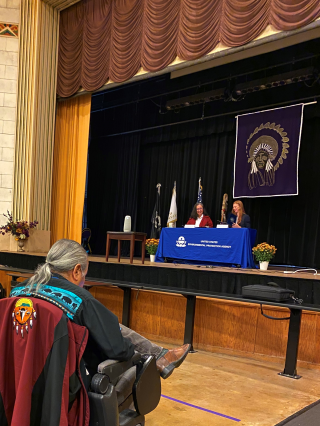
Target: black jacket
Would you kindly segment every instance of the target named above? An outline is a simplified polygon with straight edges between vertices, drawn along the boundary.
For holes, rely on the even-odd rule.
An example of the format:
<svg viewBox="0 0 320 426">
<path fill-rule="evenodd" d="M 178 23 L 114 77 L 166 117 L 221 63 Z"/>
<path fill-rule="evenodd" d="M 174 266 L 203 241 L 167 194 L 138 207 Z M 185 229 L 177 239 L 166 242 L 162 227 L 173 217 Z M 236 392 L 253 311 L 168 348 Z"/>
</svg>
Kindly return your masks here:
<svg viewBox="0 0 320 426">
<path fill-rule="evenodd" d="M 107 359 L 126 360 L 130 359 L 134 353 L 134 348 L 131 342 L 122 336 L 119 323 L 117 317 L 90 294 L 90 292 L 70 282 L 58 274 L 54 274 L 48 283 L 40 287 L 40 291 L 36 293 L 35 291 L 29 292 L 26 287 L 28 280 L 21 283 L 21 287 L 15 287 L 10 294 L 11 297 L 18 296 L 29 296 L 36 297 L 47 300 L 61 308 L 72 321 L 79 325 L 84 326 L 88 329 L 89 333 L 88 342 L 83 357 L 86 365 L 91 375 L 96 373 L 97 365 Z"/>
<path fill-rule="evenodd" d="M 250 216 L 246 214 L 243 214 L 241 222 L 238 224 L 243 228 L 251 228 Z"/>
<path fill-rule="evenodd" d="M 245 214 L 243 214 L 241 222 L 237 224 L 242 228 L 251 228 L 250 218 L 249 215 Z M 236 223 L 237 216 L 232 213 L 231 212 L 228 216 L 228 218 L 227 223 L 231 226 L 235 223 Z"/>
</svg>

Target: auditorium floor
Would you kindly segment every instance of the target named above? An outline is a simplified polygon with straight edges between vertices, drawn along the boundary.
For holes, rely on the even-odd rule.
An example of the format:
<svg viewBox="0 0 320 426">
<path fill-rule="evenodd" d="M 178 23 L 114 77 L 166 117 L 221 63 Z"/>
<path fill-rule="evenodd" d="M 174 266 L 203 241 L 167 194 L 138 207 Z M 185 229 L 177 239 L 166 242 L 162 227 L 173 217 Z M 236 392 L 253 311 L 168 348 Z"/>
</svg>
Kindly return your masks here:
<svg viewBox="0 0 320 426">
<path fill-rule="evenodd" d="M 283 363 L 272 363 L 254 360 L 247 358 L 200 351 L 193 354 L 189 354 L 185 362 L 166 381 L 162 380 L 162 397 L 159 405 L 156 410 L 147 416 L 146 426 L 183 426 L 231 426 L 236 424 L 246 426 L 273 426 L 284 419 L 320 398 L 320 371 L 302 368 L 298 368 L 298 373 L 303 376 L 299 381 L 279 376 L 277 373 L 283 369 Z M 172 398 L 179 401 L 175 401 L 167 398 Z"/>
</svg>

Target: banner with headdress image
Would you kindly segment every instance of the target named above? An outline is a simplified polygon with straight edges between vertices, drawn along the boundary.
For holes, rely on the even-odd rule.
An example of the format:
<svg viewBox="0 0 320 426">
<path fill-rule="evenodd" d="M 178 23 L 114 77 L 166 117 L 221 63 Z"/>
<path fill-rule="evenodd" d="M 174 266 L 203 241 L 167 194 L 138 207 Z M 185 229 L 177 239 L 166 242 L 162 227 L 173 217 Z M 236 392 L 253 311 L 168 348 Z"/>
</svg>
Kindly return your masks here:
<svg viewBox="0 0 320 426">
<path fill-rule="evenodd" d="M 237 117 L 237 132 L 234 169 L 234 183 L 233 194 L 234 198 L 264 197 L 298 195 L 298 167 L 304 103 L 297 105 L 241 115 Z"/>
</svg>

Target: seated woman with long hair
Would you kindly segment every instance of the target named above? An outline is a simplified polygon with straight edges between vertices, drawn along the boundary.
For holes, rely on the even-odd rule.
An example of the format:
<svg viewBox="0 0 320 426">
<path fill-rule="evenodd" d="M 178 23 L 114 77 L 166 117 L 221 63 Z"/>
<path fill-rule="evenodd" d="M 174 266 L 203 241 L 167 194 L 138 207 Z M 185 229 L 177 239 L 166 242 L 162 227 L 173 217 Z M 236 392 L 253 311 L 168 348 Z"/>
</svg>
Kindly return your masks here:
<svg viewBox="0 0 320 426">
<path fill-rule="evenodd" d="M 187 225 L 195 225 L 195 227 L 208 227 L 213 228 L 213 224 L 211 219 L 205 209 L 202 203 L 196 203 L 193 208 L 190 219 L 188 220 Z"/>
<path fill-rule="evenodd" d="M 235 200 L 233 204 L 233 208 L 230 216 L 228 220 L 228 223 L 232 223 L 232 228 L 251 228 L 250 217 L 245 212 L 244 207 L 242 201 L 238 200 Z"/>
</svg>

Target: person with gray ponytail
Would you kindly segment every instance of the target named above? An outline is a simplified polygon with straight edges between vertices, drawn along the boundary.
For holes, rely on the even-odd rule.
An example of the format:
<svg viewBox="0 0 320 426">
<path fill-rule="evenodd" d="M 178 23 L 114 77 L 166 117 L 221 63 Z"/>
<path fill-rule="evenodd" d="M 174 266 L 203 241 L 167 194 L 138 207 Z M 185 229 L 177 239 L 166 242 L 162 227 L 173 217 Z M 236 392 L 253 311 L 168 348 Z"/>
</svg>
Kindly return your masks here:
<svg viewBox="0 0 320 426">
<path fill-rule="evenodd" d="M 165 379 L 170 376 L 175 368 L 179 367 L 186 357 L 190 349 L 190 344 L 169 350 L 154 344 L 129 328 L 119 324 L 117 317 L 83 288 L 85 277 L 88 271 L 88 255 L 82 246 L 73 240 L 61 239 L 52 246 L 46 258 L 46 262 L 38 267 L 33 276 L 11 291 L 10 297 L 23 297 L 27 296 L 40 298 L 46 300 L 62 309 L 68 317 L 77 324 L 86 327 L 89 332 L 88 342 L 83 357 L 87 370 L 92 377 L 96 373 L 98 364 L 107 359 L 126 360 L 131 358 L 135 351 L 143 354 L 156 356 L 158 369 L 161 377 Z"/>
<path fill-rule="evenodd" d="M 35 274 L 28 282 L 28 287 L 30 290 L 36 287 L 36 291 L 39 290 L 40 286 L 49 282 L 53 273 L 62 274 L 66 274 L 76 268 L 75 274 L 81 274 L 83 281 L 81 286 L 83 286 L 86 273 L 88 269 L 88 255 L 82 246 L 75 241 L 66 239 L 61 239 L 52 246 L 47 256 L 46 261 L 43 265 L 39 265 L 35 272 Z"/>
</svg>

